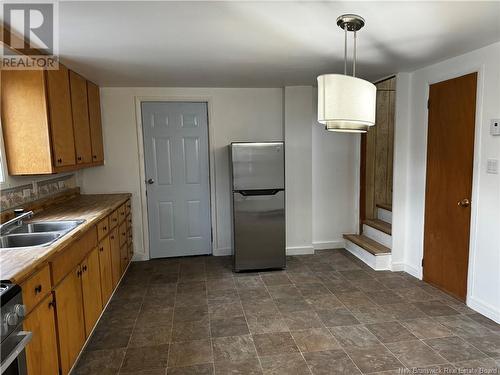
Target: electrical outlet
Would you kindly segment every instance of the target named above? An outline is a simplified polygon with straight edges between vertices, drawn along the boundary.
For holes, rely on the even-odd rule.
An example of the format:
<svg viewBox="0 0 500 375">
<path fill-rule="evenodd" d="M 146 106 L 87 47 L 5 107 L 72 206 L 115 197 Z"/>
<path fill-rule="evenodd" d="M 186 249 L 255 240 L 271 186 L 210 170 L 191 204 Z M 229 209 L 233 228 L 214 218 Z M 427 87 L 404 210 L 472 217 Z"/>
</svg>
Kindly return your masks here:
<svg viewBox="0 0 500 375">
<path fill-rule="evenodd" d="M 490 134 L 493 136 L 500 136 L 500 119 L 491 119 L 490 128 Z"/>
<path fill-rule="evenodd" d="M 498 174 L 498 160 L 496 159 L 488 159 L 487 162 L 487 173 L 490 174 Z"/>
</svg>

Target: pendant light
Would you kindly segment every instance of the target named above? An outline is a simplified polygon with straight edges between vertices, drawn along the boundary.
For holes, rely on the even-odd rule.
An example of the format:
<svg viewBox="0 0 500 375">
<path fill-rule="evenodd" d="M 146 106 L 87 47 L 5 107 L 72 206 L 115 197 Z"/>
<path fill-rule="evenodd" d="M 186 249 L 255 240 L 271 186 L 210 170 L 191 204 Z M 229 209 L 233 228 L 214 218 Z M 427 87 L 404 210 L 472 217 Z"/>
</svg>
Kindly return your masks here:
<svg viewBox="0 0 500 375">
<path fill-rule="evenodd" d="M 318 122 L 325 125 L 326 130 L 330 131 L 362 133 L 367 132 L 369 127 L 375 125 L 376 91 L 376 87 L 371 82 L 355 77 L 356 71 L 356 42 L 357 32 L 363 27 L 365 23 L 363 18 L 357 15 L 351 14 L 346 14 L 337 18 L 337 25 L 344 30 L 345 35 L 344 56 L 344 74 L 326 74 L 318 76 Z M 352 76 L 347 76 L 347 48 L 348 32 L 353 32 L 353 53 Z"/>
</svg>

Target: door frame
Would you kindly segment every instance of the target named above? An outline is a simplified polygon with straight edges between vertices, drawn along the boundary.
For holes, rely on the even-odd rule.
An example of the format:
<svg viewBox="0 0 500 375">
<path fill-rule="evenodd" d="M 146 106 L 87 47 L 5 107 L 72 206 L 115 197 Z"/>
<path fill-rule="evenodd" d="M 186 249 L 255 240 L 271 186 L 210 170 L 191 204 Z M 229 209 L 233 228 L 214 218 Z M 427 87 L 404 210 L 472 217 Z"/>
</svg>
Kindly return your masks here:
<svg viewBox="0 0 500 375">
<path fill-rule="evenodd" d="M 425 101 L 426 106 L 430 91 L 430 85 L 444 81 L 456 78 L 473 73 L 477 73 L 476 100 L 475 117 L 473 162 L 472 181 L 471 206 L 471 216 L 469 229 L 470 233 L 469 244 L 469 254 L 467 276 L 467 289 L 465 302 L 468 306 L 473 297 L 471 293 L 474 289 L 475 260 L 477 252 L 477 225 L 479 212 L 477 203 L 479 198 L 479 184 L 481 165 L 481 134 L 482 114 L 484 90 L 484 63 L 464 69 L 458 69 L 453 71 L 440 74 L 427 80 L 426 84 Z M 426 107 L 426 113 L 423 125 L 425 128 L 425 160 L 427 160 L 428 150 L 427 151 L 428 135 L 428 110 Z M 427 166 L 425 163 L 424 172 L 424 182 L 423 206 L 422 219 L 425 215 L 425 198 L 427 183 Z M 424 222 L 422 222 L 421 242 L 422 246 L 421 251 L 422 260 L 424 255 L 424 241 L 425 231 Z M 423 279 L 423 266 L 421 266 L 420 274 Z"/>
<path fill-rule="evenodd" d="M 143 136 L 142 111 L 141 105 L 145 102 L 182 102 L 207 103 L 208 141 L 208 149 L 209 153 L 208 157 L 209 167 L 209 192 L 210 196 L 209 203 L 212 236 L 211 241 L 211 254 L 213 255 L 216 248 L 217 238 L 216 193 L 215 168 L 215 141 L 213 136 L 214 132 L 212 121 L 213 115 L 212 100 L 212 96 L 176 96 L 163 95 L 159 96 L 135 96 L 137 143 L 138 149 L 139 171 L 140 203 L 141 207 L 143 231 L 143 245 L 147 256 L 147 260 L 151 259 L 150 252 L 148 210 L 145 179 L 146 178 Z"/>
</svg>

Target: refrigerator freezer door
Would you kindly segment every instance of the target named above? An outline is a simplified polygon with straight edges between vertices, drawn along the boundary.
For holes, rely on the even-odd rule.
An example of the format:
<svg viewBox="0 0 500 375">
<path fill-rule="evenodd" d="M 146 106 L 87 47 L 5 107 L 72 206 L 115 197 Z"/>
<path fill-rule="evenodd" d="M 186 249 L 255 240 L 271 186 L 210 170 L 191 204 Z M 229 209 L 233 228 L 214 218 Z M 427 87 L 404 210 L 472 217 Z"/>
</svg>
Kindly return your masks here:
<svg viewBox="0 0 500 375">
<path fill-rule="evenodd" d="M 272 268 L 284 268 L 286 263 L 285 254 L 285 192 L 281 190 L 274 190 L 268 195 L 244 195 L 238 192 L 233 193 L 234 225 L 234 267 L 235 271 Z"/>
<path fill-rule="evenodd" d="M 231 146 L 231 153 L 233 172 L 233 191 L 241 190 L 264 189 L 284 189 L 284 146 L 283 142 L 266 142 L 264 143 L 233 143 Z"/>
</svg>

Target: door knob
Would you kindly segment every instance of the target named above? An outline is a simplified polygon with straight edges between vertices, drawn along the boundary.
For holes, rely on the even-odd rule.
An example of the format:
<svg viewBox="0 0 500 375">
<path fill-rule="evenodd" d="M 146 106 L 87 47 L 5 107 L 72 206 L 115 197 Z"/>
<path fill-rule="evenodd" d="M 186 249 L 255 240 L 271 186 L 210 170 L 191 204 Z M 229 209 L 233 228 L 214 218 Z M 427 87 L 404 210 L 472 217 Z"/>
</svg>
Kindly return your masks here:
<svg viewBox="0 0 500 375">
<path fill-rule="evenodd" d="M 153 184 L 154 183 L 154 179 L 150 178 L 147 180 L 148 185 L 149 184 Z"/>
<path fill-rule="evenodd" d="M 470 206 L 470 202 L 469 199 L 466 198 L 462 199 L 462 200 L 458 202 L 458 206 L 465 208 Z"/>
</svg>

